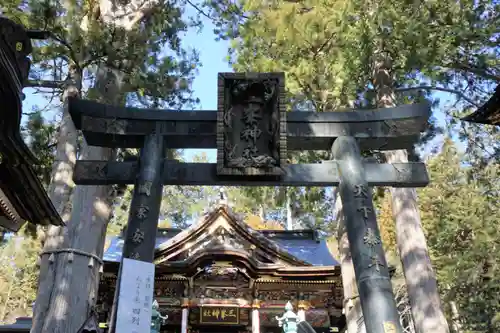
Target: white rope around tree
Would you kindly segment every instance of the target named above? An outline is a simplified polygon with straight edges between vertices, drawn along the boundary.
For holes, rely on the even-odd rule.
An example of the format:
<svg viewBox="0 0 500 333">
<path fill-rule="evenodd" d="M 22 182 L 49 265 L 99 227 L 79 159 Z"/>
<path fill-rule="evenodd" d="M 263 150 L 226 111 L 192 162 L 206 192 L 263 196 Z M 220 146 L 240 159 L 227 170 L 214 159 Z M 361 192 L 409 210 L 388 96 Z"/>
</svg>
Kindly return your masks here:
<svg viewBox="0 0 500 333">
<path fill-rule="evenodd" d="M 69 253 L 68 258 L 68 262 L 73 262 L 74 258 L 74 254 L 87 257 L 90 258 L 88 266 L 93 268 L 94 264 L 94 260 L 98 262 L 102 269 L 103 263 L 102 259 L 97 256 L 97 255 L 80 250 L 71 248 L 62 248 L 64 249 L 59 249 L 43 251 L 40 255 L 41 256 L 48 254 L 50 255 L 49 260 L 50 263 L 53 263 L 55 259 L 54 254 L 65 253 Z"/>
</svg>

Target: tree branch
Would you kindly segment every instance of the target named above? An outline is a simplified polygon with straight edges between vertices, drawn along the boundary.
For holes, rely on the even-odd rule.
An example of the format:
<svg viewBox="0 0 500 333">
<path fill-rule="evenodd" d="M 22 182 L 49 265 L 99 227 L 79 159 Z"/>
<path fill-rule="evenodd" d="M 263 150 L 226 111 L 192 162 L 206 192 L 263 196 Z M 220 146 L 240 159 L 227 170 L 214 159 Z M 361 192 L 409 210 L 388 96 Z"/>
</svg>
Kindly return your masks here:
<svg viewBox="0 0 500 333">
<path fill-rule="evenodd" d="M 198 5 L 194 4 L 192 1 L 188 0 L 185 1 L 191 6 L 200 14 L 211 20 L 211 21 L 215 22 L 215 18 L 212 17 L 201 9 Z"/>
<path fill-rule="evenodd" d="M 81 68 L 83 69 L 86 68 L 91 65 L 95 64 L 99 61 L 104 60 L 106 56 L 104 55 L 99 55 L 85 61 L 81 64 Z"/>
<path fill-rule="evenodd" d="M 395 89 L 395 92 L 403 92 L 415 90 L 433 90 L 446 92 L 454 94 L 460 97 L 472 105 L 476 107 L 480 107 L 480 104 L 477 103 L 471 99 L 466 96 L 463 92 L 453 89 L 441 87 L 429 86 L 423 85 L 421 86 L 410 87 L 404 88 L 399 88 Z"/>
<path fill-rule="evenodd" d="M 305 93 L 305 95 L 309 94 L 310 97 L 313 95 L 313 90 L 310 85 L 303 83 L 295 73 L 290 74 L 294 77 L 299 85 Z M 315 100 L 314 98 L 310 98 L 309 99 L 317 111 L 318 109 L 318 105 Z"/>
<path fill-rule="evenodd" d="M 37 87 L 55 89 L 62 89 L 64 85 L 65 81 L 59 81 L 39 80 L 29 80 L 25 86 L 26 87 Z"/>
<path fill-rule="evenodd" d="M 326 47 L 333 38 L 335 36 L 335 32 L 333 32 L 330 37 L 326 39 L 322 45 L 314 52 L 313 59 L 315 59 L 320 52 Z"/>
<path fill-rule="evenodd" d="M 45 148 L 48 149 L 52 149 L 56 147 L 57 146 L 57 142 L 50 144 Z"/>
<path fill-rule="evenodd" d="M 99 7 L 100 9 L 100 17 L 104 22 L 113 26 L 119 27 L 127 31 L 131 31 L 139 26 L 137 24 L 144 20 L 152 14 L 156 9 L 161 7 L 164 5 L 164 1 L 158 0 L 147 0 L 140 3 L 137 1 L 127 1 L 127 4 L 123 4 L 116 7 L 113 3 L 113 1 L 100 1 Z"/>
<path fill-rule="evenodd" d="M 55 33 L 49 32 L 51 38 L 57 41 L 67 48 L 69 52 L 71 58 L 77 67 L 80 73 L 82 70 L 79 64 L 80 59 L 77 56 L 77 54 L 70 44 L 64 39 L 63 38 L 56 35 Z"/>
<path fill-rule="evenodd" d="M 461 71 L 469 72 L 482 77 L 486 79 L 492 80 L 498 82 L 500 82 L 500 76 L 490 73 L 485 69 L 484 70 L 475 66 L 467 64 L 463 64 L 455 63 L 456 64 L 452 64 L 450 68 L 453 69 Z"/>
</svg>

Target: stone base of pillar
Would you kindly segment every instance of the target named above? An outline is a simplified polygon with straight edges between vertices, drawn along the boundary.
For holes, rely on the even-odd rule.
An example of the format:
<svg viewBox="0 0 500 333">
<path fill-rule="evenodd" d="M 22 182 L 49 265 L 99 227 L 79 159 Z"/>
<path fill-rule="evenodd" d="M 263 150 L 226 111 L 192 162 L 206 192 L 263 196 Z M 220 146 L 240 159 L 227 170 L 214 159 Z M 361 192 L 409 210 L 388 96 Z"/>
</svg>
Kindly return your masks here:
<svg viewBox="0 0 500 333">
<path fill-rule="evenodd" d="M 260 333 L 260 321 L 259 310 L 254 308 L 252 311 L 252 333 Z"/>
<path fill-rule="evenodd" d="M 350 300 L 346 305 L 345 310 L 345 314 L 347 323 L 346 327 L 347 327 L 346 333 L 366 333 L 366 327 L 364 323 L 364 319 L 359 298 L 353 299 L 355 300 Z"/>
<path fill-rule="evenodd" d="M 252 333 L 260 333 L 260 313 L 259 315 L 260 302 L 258 299 L 254 299 L 252 303 L 252 328 L 251 326 Z"/>
<path fill-rule="evenodd" d="M 300 323 L 301 320 L 302 321 L 306 321 L 306 314 L 304 309 L 299 309 L 297 313 L 297 315 Z"/>
<path fill-rule="evenodd" d="M 181 329 L 181 333 L 187 333 L 188 331 L 188 322 L 189 312 L 189 308 L 185 307 L 183 308 L 182 309 Z"/>
</svg>

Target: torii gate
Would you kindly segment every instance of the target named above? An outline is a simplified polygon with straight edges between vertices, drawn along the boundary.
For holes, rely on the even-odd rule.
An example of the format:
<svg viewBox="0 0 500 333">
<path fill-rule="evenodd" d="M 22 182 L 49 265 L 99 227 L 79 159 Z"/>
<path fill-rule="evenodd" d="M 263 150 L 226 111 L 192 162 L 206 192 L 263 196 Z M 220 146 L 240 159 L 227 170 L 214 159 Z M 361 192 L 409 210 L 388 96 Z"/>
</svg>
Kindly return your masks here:
<svg viewBox="0 0 500 333">
<path fill-rule="evenodd" d="M 371 333 L 402 332 L 392 290 L 388 267 L 384 254 L 369 186 L 422 187 L 429 183 L 424 163 L 382 164 L 364 161 L 359 150 L 389 150 L 410 148 L 418 139 L 420 134 L 426 127 L 430 112 L 430 104 L 416 104 L 384 109 L 324 113 L 308 112 L 286 112 L 284 73 L 219 73 L 218 78 L 218 111 L 175 111 L 129 108 L 106 105 L 78 99 L 69 99 L 69 109 L 76 127 L 82 131 L 88 144 L 113 148 L 124 147 L 142 148 L 139 160 L 131 162 L 77 161 L 74 176 L 75 183 L 82 185 L 135 184 L 130 210 L 123 258 L 152 263 L 163 185 L 287 186 L 338 186 L 346 219 L 348 237 L 367 331 Z M 191 148 L 217 148 L 217 163 L 181 163 L 165 160 L 166 148 L 174 149 Z M 286 164 L 287 150 L 330 150 L 335 160 L 317 164 Z M 115 303 L 112 315 L 111 332 L 114 332 L 117 307 Z M 117 295 L 121 292 L 118 279 Z"/>
</svg>

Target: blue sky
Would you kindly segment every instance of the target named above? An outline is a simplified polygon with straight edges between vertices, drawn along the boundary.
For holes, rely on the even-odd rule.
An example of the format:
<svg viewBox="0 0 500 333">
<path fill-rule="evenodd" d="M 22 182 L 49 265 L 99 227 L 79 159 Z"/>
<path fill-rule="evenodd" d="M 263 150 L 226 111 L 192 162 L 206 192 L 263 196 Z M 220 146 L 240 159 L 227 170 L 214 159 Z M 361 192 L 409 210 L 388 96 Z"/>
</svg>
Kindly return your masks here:
<svg viewBox="0 0 500 333">
<path fill-rule="evenodd" d="M 225 60 L 229 43 L 225 41 L 215 42 L 213 31 L 214 27 L 210 20 L 204 18 L 203 23 L 204 27 L 201 33 L 194 29 L 189 29 L 182 39 L 183 46 L 186 48 L 192 48 L 198 50 L 202 67 L 199 68 L 199 73 L 195 79 L 193 84 L 193 88 L 196 97 L 200 98 L 200 103 L 197 109 L 204 110 L 217 110 L 217 73 L 222 72 L 233 72 Z M 23 103 L 23 108 L 24 112 L 30 112 L 34 104 L 42 107 L 47 104 L 47 100 L 39 94 L 35 94 L 33 89 L 26 88 L 24 91 L 26 98 Z M 192 156 L 203 151 L 200 150 L 190 149 L 184 151 L 185 157 L 190 161 Z M 214 148 L 210 150 L 202 150 L 206 152 L 210 162 L 215 162 L 216 153 Z M 57 113 L 57 109 L 44 114 L 47 119 L 53 119 Z M 185 15 L 196 15 L 193 9 L 188 9 Z"/>
<path fill-rule="evenodd" d="M 201 66 L 195 79 L 193 85 L 194 95 L 200 99 L 200 103 L 197 109 L 206 110 L 216 110 L 217 106 L 217 72 L 231 72 L 232 70 L 227 63 L 225 59 L 229 43 L 226 41 L 216 41 L 213 32 L 214 27 L 210 20 L 203 17 L 204 29 L 200 32 L 195 29 L 190 29 L 181 40 L 185 48 L 193 48 L 199 51 Z M 34 94 L 34 90 L 26 88 L 24 91 L 26 98 L 23 103 L 24 112 L 29 112 L 35 104 L 41 107 L 47 105 L 47 100 L 39 94 Z M 183 151 L 187 160 L 191 160 L 193 155 L 198 154 L 202 151 L 192 149 Z M 207 154 L 210 162 L 215 162 L 215 150 L 204 150 Z M 47 119 L 54 119 L 56 114 L 58 114 L 58 110 L 52 110 L 44 114 Z M 451 96 L 445 92 L 436 94 L 442 101 L 449 100 Z M 436 115 L 440 123 L 444 123 L 444 117 L 442 112 L 437 112 Z M 195 15 L 196 13 L 194 9 L 188 8 L 185 15 Z"/>
<path fill-rule="evenodd" d="M 225 60 L 230 42 L 224 41 L 215 41 L 215 37 L 212 31 L 215 27 L 209 19 L 203 17 L 203 23 L 204 27 L 201 33 L 192 28 L 182 40 L 185 47 L 190 47 L 198 50 L 200 54 L 200 61 L 202 66 L 199 70 L 199 75 L 194 79 L 193 88 L 195 94 L 200 100 L 199 110 L 217 110 L 217 74 L 220 72 L 232 72 L 232 69 Z M 210 162 L 215 162 L 216 156 L 216 149 L 204 150 L 186 149 L 183 154 L 187 160 L 191 160 L 193 155 L 205 151 Z M 187 8 L 187 15 L 196 15 L 193 9 Z"/>
</svg>

